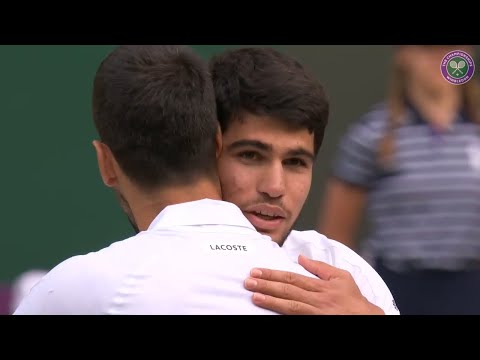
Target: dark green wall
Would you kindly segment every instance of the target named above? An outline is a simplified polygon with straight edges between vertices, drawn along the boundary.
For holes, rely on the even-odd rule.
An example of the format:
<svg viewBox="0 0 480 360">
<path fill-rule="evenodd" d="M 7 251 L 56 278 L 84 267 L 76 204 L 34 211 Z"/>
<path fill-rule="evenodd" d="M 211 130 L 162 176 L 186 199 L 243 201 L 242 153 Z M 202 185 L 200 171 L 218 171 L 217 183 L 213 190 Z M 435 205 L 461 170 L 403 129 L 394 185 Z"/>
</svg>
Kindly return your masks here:
<svg viewBox="0 0 480 360">
<path fill-rule="evenodd" d="M 1 189 L 2 203 L 1 209 L 2 229 L 0 253 L 0 280 L 9 279 L 20 271 L 35 267 L 50 267 L 69 255 L 81 253 L 107 243 L 120 235 L 128 235 L 128 225 L 118 221 L 121 216 L 110 194 L 103 186 L 96 172 L 95 156 L 91 142 L 96 137 L 90 113 L 91 84 L 96 67 L 112 46 L 0 46 L 0 98 L 2 103 L 0 114 L 2 126 L 0 148 L 2 175 Z M 112 223 L 117 224 L 115 229 L 110 228 Z"/>
</svg>

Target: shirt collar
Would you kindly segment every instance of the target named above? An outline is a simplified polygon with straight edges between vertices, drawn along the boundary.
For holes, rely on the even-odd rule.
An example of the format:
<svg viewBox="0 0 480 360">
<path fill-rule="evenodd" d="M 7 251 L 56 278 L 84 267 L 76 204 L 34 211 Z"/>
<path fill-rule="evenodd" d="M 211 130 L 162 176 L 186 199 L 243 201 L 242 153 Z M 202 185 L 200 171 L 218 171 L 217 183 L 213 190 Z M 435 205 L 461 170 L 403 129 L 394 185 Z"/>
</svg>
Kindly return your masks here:
<svg viewBox="0 0 480 360">
<path fill-rule="evenodd" d="M 200 200 L 166 206 L 152 222 L 148 229 L 151 230 L 165 227 L 176 226 L 214 225 L 226 225 L 244 227 L 256 231 L 252 224 L 248 220 L 237 206 L 232 203 L 218 200 L 204 199 Z"/>
</svg>

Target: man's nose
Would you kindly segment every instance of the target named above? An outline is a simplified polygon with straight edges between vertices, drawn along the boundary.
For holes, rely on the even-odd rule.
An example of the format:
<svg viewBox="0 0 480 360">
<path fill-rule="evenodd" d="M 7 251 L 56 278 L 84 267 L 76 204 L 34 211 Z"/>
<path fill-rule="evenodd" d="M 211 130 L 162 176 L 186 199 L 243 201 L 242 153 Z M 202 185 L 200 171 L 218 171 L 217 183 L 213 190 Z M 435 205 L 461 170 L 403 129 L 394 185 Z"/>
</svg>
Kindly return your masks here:
<svg viewBox="0 0 480 360">
<path fill-rule="evenodd" d="M 282 197 L 285 193 L 285 176 L 284 171 L 283 164 L 279 163 L 275 163 L 268 167 L 263 174 L 263 175 L 258 187 L 258 191 L 266 195 L 271 198 L 278 198 Z"/>
</svg>

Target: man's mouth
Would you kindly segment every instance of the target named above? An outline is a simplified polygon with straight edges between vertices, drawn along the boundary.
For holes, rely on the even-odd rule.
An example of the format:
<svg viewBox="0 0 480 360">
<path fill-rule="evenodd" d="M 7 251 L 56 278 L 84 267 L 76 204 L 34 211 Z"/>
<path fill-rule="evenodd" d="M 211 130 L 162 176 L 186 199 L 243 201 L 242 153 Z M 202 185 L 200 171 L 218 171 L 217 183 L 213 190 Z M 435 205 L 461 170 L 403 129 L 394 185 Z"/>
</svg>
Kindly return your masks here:
<svg viewBox="0 0 480 360">
<path fill-rule="evenodd" d="M 267 205 L 255 205 L 244 210 L 244 213 L 247 218 L 258 231 L 271 231 L 276 229 L 285 221 L 286 215 L 285 211 L 279 207 Z"/>
<path fill-rule="evenodd" d="M 259 212 L 252 212 L 252 214 L 253 214 L 261 218 L 261 219 L 268 220 L 273 220 L 281 218 L 282 217 L 271 214 L 266 214 Z"/>
</svg>

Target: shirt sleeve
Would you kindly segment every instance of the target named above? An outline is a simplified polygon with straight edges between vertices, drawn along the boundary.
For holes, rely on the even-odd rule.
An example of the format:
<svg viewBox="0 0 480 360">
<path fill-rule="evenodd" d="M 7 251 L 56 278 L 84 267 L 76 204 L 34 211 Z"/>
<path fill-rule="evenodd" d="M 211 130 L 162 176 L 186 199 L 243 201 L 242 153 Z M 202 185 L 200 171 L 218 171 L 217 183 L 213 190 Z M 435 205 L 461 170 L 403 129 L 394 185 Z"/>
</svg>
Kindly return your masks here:
<svg viewBox="0 0 480 360">
<path fill-rule="evenodd" d="M 379 307 L 384 311 L 386 315 L 400 315 L 400 311 L 397 306 L 394 298 L 391 292 L 388 287 L 384 281 L 376 271 L 366 262 L 363 267 L 360 269 L 361 273 L 356 275 L 357 283 L 359 282 L 363 283 L 362 287 L 363 289 L 370 288 L 372 293 L 370 301 Z"/>
<path fill-rule="evenodd" d="M 330 239 L 323 235 L 313 230 L 305 231 L 297 231 L 293 230 L 287 238 L 282 248 L 288 253 L 291 258 L 298 258 L 299 253 L 314 260 L 325 262 L 330 265 L 347 271 L 351 274 L 362 294 L 371 303 L 381 308 L 386 315 L 399 315 L 400 311 L 397 309 L 393 295 L 385 282 L 372 266 L 362 257 L 349 247 L 337 241 Z"/>
<path fill-rule="evenodd" d="M 91 314 L 92 309 L 98 309 L 98 304 L 93 297 L 91 289 L 92 284 L 85 271 L 87 265 L 83 256 L 75 256 L 59 264 L 43 277 L 31 290 L 20 303 L 13 315 L 74 315 Z"/>
<path fill-rule="evenodd" d="M 400 312 L 396 305 L 393 295 L 385 282 L 372 266 L 362 257 L 350 248 L 339 242 L 329 239 L 332 243 L 334 251 L 333 257 L 335 260 L 332 265 L 346 270 L 350 272 L 354 278 L 357 285 L 363 294 L 369 301 L 382 309 L 386 315 L 400 315 Z"/>
<path fill-rule="evenodd" d="M 384 110 L 380 109 L 368 112 L 359 119 L 348 129 L 346 134 L 341 138 L 334 161 L 332 171 L 333 176 L 347 183 L 364 187 L 369 188 L 378 174 L 377 157 L 379 142 L 383 136 L 386 123 L 386 114 Z"/>
</svg>

